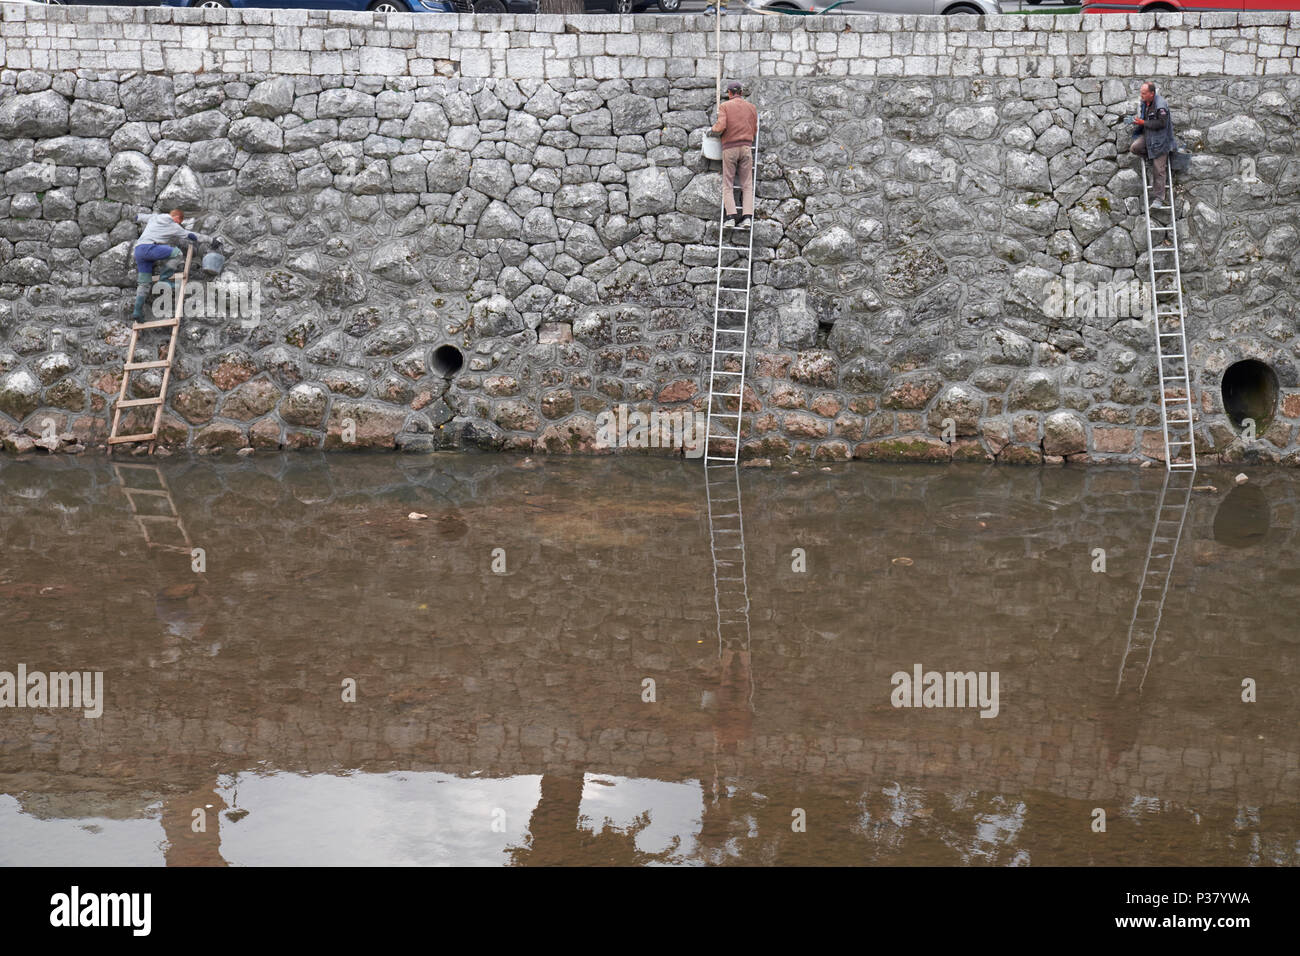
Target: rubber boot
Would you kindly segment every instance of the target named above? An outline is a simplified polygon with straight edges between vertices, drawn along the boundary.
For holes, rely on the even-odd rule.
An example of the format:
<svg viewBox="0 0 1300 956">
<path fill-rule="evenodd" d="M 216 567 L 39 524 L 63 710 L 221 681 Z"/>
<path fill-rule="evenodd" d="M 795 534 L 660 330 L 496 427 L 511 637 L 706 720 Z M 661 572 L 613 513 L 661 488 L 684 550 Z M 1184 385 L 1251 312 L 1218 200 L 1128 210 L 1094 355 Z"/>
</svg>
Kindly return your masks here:
<svg viewBox="0 0 1300 956">
<path fill-rule="evenodd" d="M 175 288 L 174 276 L 184 259 L 179 252 L 163 261 L 163 267 L 160 271 L 158 279 L 161 282 Z"/>
<path fill-rule="evenodd" d="M 141 321 L 144 317 L 144 307 L 147 297 L 152 284 L 152 276 L 137 274 L 137 289 L 132 316 L 135 321 Z"/>
</svg>

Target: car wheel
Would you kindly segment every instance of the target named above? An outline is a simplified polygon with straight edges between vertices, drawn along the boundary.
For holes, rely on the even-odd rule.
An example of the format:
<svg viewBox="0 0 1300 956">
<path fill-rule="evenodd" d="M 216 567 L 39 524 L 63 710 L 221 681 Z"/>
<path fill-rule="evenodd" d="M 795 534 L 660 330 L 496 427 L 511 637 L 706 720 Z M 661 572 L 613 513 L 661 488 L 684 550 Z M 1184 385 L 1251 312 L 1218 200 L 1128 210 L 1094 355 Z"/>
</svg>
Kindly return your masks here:
<svg viewBox="0 0 1300 956">
<path fill-rule="evenodd" d="M 194 0 L 191 4 L 192 7 L 207 9 L 214 9 L 231 8 L 230 0 Z"/>
<path fill-rule="evenodd" d="M 474 0 L 473 5 L 473 9 L 474 13 L 483 14 L 505 14 L 507 10 L 505 3 L 500 0 Z"/>
<path fill-rule="evenodd" d="M 634 5 L 634 0 L 615 0 L 614 7 L 615 12 L 621 14 L 629 14 L 633 13 Z"/>
<path fill-rule="evenodd" d="M 370 4 L 367 9 L 372 12 L 392 13 L 403 12 L 401 8 L 392 0 L 378 0 Z"/>
<path fill-rule="evenodd" d="M 681 5 L 681 0 L 657 0 L 657 4 L 660 11 L 667 13 L 675 13 L 680 11 Z"/>
</svg>

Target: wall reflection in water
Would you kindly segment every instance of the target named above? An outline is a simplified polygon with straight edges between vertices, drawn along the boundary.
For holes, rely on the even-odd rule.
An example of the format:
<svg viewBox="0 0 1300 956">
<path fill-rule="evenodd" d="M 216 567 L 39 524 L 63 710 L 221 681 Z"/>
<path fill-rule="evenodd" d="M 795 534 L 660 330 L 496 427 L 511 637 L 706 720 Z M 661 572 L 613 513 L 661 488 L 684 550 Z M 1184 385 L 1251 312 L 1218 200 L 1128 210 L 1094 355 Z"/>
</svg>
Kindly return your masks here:
<svg viewBox="0 0 1300 956">
<path fill-rule="evenodd" d="M 0 863 L 568 863 L 1237 864 L 1298 862 L 1300 751 L 1294 733 L 1299 651 L 1290 612 L 1300 595 L 1295 476 L 1281 471 L 1253 474 L 1249 508 L 1226 507 L 1232 475 L 1202 471 L 1190 500 L 1159 613 L 1159 638 L 1141 648 L 1143 678 L 1116 692 L 1162 492 L 1161 472 L 860 466 L 800 473 L 729 471 L 744 549 L 719 548 L 729 504 L 702 480 L 699 464 L 649 460 L 528 461 L 514 458 L 286 458 L 162 463 L 160 481 L 192 547 L 204 548 L 207 570 L 197 575 L 183 549 L 153 548 L 120 478 L 105 461 L 0 461 L 0 668 L 104 670 L 106 705 L 98 721 L 64 710 L 0 709 Z M 889 675 L 919 662 L 927 669 L 999 671 L 1002 701 L 995 720 L 968 709 L 893 709 Z M 741 556 L 740 604 L 722 585 Z M 1257 682 L 1258 703 L 1241 702 L 1242 679 Z M 1095 807 L 1108 812 L 1107 833 L 1090 829 Z M 1095 548 L 1107 552 L 1107 572 L 1092 573 Z M 356 680 L 356 703 L 342 700 L 343 680 Z M 806 552 L 807 571 L 792 568 L 792 550 Z M 504 574 L 491 569 L 496 548 L 505 552 Z"/>
</svg>

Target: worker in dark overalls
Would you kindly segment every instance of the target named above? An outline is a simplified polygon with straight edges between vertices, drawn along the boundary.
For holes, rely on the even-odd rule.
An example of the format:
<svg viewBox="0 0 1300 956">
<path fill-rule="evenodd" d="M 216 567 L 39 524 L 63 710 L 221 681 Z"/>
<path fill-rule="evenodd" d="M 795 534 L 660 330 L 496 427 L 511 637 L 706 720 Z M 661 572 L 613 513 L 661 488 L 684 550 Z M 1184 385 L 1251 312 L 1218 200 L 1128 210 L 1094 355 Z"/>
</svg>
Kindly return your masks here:
<svg viewBox="0 0 1300 956">
<path fill-rule="evenodd" d="M 1130 153 L 1152 162 L 1154 173 L 1154 182 L 1150 200 L 1151 207 L 1165 208 L 1167 204 L 1166 189 L 1169 157 L 1176 147 L 1173 124 L 1168 105 L 1164 97 L 1156 93 L 1154 81 L 1143 82 L 1140 88 L 1140 111 L 1133 119 L 1133 137 L 1130 147 Z"/>
</svg>

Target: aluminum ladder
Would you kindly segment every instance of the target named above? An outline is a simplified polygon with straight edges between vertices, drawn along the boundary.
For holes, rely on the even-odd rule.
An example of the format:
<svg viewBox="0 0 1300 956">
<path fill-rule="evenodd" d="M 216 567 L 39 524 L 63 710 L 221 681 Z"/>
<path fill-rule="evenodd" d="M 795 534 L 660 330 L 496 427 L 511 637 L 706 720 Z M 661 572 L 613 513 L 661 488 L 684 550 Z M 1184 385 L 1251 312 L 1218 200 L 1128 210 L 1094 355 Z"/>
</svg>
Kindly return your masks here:
<svg viewBox="0 0 1300 956">
<path fill-rule="evenodd" d="M 1159 496 L 1154 523 L 1128 633 L 1127 642 L 1121 661 L 1116 690 L 1117 695 L 1127 680 L 1131 686 L 1136 679 L 1139 694 L 1143 686 L 1150 666 L 1196 478 L 1194 471 L 1187 468 L 1167 469 Z M 1183 496 L 1181 502 L 1176 499 L 1179 492 Z M 1174 503 L 1168 503 L 1172 492 Z"/>
<path fill-rule="evenodd" d="M 1156 346 L 1166 470 L 1197 470 L 1192 400 L 1185 326 L 1185 308 L 1183 303 L 1172 163 L 1168 163 L 1166 204 L 1154 206 L 1169 213 L 1169 225 L 1153 224 L 1146 163 L 1145 157 L 1140 163 L 1146 226 L 1152 309 Z M 1157 233 L 1162 243 L 1156 244 Z"/>
<path fill-rule="evenodd" d="M 187 279 L 192 259 L 193 247 L 187 249 L 183 272 L 175 290 L 174 315 L 171 319 L 137 322 L 133 323 L 129 343 L 127 348 L 121 385 L 114 407 L 110 434 L 107 440 L 110 456 L 115 444 L 138 442 L 156 442 L 160 428 L 164 405 L 174 359 Z M 170 338 L 165 359 L 135 362 L 139 333 L 144 330 L 170 328 Z M 163 368 L 163 377 L 157 396 L 137 399 L 127 399 L 131 371 Z M 125 435 L 118 434 L 123 409 L 157 405 L 151 430 L 147 432 Z"/>
<path fill-rule="evenodd" d="M 706 466 L 711 462 L 737 463 L 739 452 L 748 341 L 748 325 L 752 274 L 754 227 L 755 219 L 751 217 L 749 227 L 743 230 L 726 223 L 725 205 L 720 201 L 712 347 L 704 457 Z M 757 203 L 758 159 L 758 135 L 761 119 L 756 126 L 754 146 L 752 150 L 752 183 Z M 743 276 L 743 285 L 735 282 Z M 723 282 L 729 275 L 731 282 Z"/>
<path fill-rule="evenodd" d="M 726 647 L 748 649 L 750 636 L 749 605 L 739 474 L 736 464 L 711 464 L 705 463 L 706 490 L 715 591 L 719 653 Z"/>
</svg>

